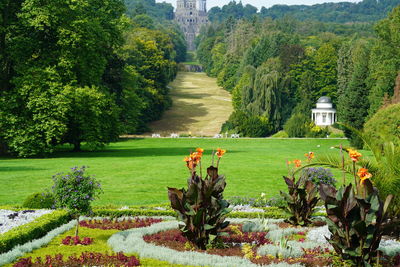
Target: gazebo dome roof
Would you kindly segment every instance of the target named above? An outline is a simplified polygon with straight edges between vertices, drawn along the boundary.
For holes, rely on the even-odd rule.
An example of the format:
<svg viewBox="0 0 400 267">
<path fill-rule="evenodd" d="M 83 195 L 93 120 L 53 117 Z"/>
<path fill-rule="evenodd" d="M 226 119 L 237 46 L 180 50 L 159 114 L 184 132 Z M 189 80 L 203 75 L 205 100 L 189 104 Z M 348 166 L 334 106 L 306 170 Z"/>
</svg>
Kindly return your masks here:
<svg viewBox="0 0 400 267">
<path fill-rule="evenodd" d="M 317 103 L 332 103 L 331 100 L 331 98 L 326 96 L 321 97 L 319 98 Z"/>
</svg>

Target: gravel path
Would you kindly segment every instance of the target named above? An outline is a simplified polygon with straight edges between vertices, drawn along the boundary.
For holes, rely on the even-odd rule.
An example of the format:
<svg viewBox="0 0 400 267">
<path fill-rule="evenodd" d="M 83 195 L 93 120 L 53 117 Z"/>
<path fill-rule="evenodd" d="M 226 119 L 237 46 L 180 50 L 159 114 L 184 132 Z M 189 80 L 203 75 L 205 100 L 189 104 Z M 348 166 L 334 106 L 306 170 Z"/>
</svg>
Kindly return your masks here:
<svg viewBox="0 0 400 267">
<path fill-rule="evenodd" d="M 38 218 L 46 214 L 53 212 L 53 210 L 27 210 L 16 212 L 17 211 L 5 210 L 0 210 L 0 234 L 6 233 L 7 232 L 14 228 L 25 224 L 31 222 L 37 218 Z"/>
</svg>

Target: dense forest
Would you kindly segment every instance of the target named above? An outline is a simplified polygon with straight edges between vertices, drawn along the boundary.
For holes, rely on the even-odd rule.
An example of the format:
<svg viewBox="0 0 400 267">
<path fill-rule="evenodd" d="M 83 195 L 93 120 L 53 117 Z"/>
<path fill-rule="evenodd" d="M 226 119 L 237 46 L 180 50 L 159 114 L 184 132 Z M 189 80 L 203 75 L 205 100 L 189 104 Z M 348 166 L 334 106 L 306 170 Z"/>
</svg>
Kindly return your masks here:
<svg viewBox="0 0 400 267">
<path fill-rule="evenodd" d="M 186 44 L 182 33 L 174 21 L 172 5 L 151 0 L 79 0 L 73 1 L 5 0 L 0 2 L 0 151 L 23 157 L 47 155 L 66 143 L 78 151 L 84 143 L 86 149 L 95 149 L 115 140 L 122 134 L 134 134 L 146 131 L 148 122 L 158 119 L 171 104 L 167 84 L 176 77 L 178 63 L 186 60 Z M 325 95 L 332 97 L 342 121 L 359 128 L 385 103 L 390 102 L 400 64 L 399 50 L 400 8 L 396 8 L 387 18 L 380 20 L 373 28 L 371 21 L 384 16 L 395 3 L 390 1 L 374 2 L 364 0 L 357 4 L 350 4 L 346 10 L 357 10 L 360 23 L 319 22 L 324 18 L 312 17 L 314 13 L 326 14 L 337 11 L 331 4 L 312 6 L 310 10 L 327 7 L 327 12 L 309 12 L 311 17 L 298 20 L 296 13 L 270 13 L 278 7 L 259 11 L 251 6 L 233 2 L 220 9 L 210 9 L 210 17 L 220 17 L 204 29 L 198 39 L 198 58 L 208 75 L 217 77 L 219 84 L 232 93 L 234 112 L 222 130 L 236 132 L 249 136 L 269 136 L 284 128 L 291 135 L 323 136 L 324 130 L 310 124 L 308 113 L 318 97 Z M 292 133 L 293 128 L 304 130 Z M 352 142 L 357 144 L 355 137 Z"/>
<path fill-rule="evenodd" d="M 234 112 L 222 130 L 236 132 L 249 136 L 269 136 L 284 128 L 290 136 L 326 136 L 325 130 L 313 125 L 310 120 L 310 111 L 320 96 L 330 96 L 338 110 L 339 119 L 343 122 L 361 130 L 367 119 L 373 116 L 387 98 L 392 96 L 396 77 L 400 68 L 399 44 L 400 36 L 400 7 L 396 7 L 388 17 L 375 24 L 373 35 L 347 32 L 342 33 L 326 32 L 323 27 L 286 17 L 274 20 L 270 18 L 229 19 L 221 23 L 214 23 L 204 30 L 198 40 L 198 57 L 208 75 L 217 77 L 219 85 L 232 93 Z M 352 136 L 352 144 L 360 147 L 360 140 Z"/>
<path fill-rule="evenodd" d="M 166 24 L 165 20 L 173 20 L 174 16 L 174 9 L 172 5 L 165 2 L 158 3 L 154 0 L 125 0 L 125 4 L 127 9 L 127 14 L 132 17 L 138 14 L 146 14 L 158 21 Z"/>
<path fill-rule="evenodd" d="M 217 21 L 221 22 L 231 17 L 238 19 L 239 18 L 250 18 L 254 16 L 263 17 L 261 18 L 269 17 L 276 19 L 288 16 L 303 21 L 311 21 L 330 22 L 343 23 L 366 22 L 374 22 L 384 18 L 392 9 L 400 4 L 400 0 L 364 0 L 357 3 L 344 2 L 336 3 L 326 3 L 309 6 L 305 5 L 275 5 L 269 8 L 262 7 L 261 10 L 257 10 L 257 8 L 248 4 L 244 6 L 241 2 L 232 1 L 228 4 L 222 7 L 214 7 L 209 10 L 209 19 L 214 22 Z"/>
<path fill-rule="evenodd" d="M 16 155 L 25 157 L 52 153 L 57 145 L 70 144 L 78 151 L 83 142 L 90 148 L 96 148 L 116 139 L 122 134 L 136 133 L 146 130 L 146 123 L 159 118 L 163 112 L 171 103 L 168 93 L 167 84 L 174 79 L 177 71 L 177 62 L 185 59 L 186 47 L 183 35 L 175 24 L 160 24 L 153 19 L 146 9 L 127 9 L 122 0 L 82 0 L 70 1 L 6 0 L 0 2 L 0 65 L 1 69 L 0 86 L 0 147 Z"/>
</svg>

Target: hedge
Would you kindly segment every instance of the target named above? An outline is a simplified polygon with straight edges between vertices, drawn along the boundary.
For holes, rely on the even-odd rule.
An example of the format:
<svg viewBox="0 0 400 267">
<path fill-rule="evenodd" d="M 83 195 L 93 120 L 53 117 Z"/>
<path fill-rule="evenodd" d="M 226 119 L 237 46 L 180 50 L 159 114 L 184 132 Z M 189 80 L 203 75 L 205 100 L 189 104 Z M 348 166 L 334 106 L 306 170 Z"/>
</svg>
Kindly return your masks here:
<svg viewBox="0 0 400 267">
<path fill-rule="evenodd" d="M 155 210 L 133 209 L 120 210 L 110 209 L 95 209 L 93 212 L 93 216 L 102 217 L 109 217 L 114 218 L 130 216 L 176 216 L 175 211 L 171 210 Z M 276 207 L 270 207 L 268 208 L 264 208 L 265 212 L 232 212 L 227 216 L 230 218 L 264 218 L 281 219 L 285 219 L 290 217 L 286 212 Z"/>
<path fill-rule="evenodd" d="M 69 222 L 72 218 L 69 212 L 62 210 L 58 210 L 48 214 L 46 214 L 40 217 L 29 223 L 16 227 L 5 233 L 0 236 L 0 254 L 8 251 L 14 248 L 15 246 L 24 244 L 32 240 L 40 238 L 44 236 L 49 232 L 54 229 L 60 226 Z"/>
</svg>

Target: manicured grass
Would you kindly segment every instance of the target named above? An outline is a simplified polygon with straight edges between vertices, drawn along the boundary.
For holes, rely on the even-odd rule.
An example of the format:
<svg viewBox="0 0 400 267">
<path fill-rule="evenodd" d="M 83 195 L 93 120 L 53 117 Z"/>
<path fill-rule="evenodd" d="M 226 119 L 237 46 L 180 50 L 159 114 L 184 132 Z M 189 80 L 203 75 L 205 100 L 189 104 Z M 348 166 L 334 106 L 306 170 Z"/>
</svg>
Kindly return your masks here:
<svg viewBox="0 0 400 267">
<path fill-rule="evenodd" d="M 211 161 L 210 154 L 213 148 L 223 147 L 228 151 L 222 160 L 220 166 L 220 173 L 227 175 L 227 184 L 225 196 L 240 196 L 255 197 L 264 192 L 270 197 L 278 194 L 280 190 L 285 189 L 282 176 L 287 174 L 286 160 L 300 159 L 305 160 L 304 153 L 313 151 L 318 154 L 339 152 L 330 148 L 341 143 L 347 145 L 347 141 L 328 139 L 307 139 L 301 140 L 285 139 L 138 139 L 133 139 L 111 144 L 104 151 L 75 153 L 69 152 L 58 152 L 52 158 L 38 159 L 27 159 L 1 158 L 0 173 L 0 205 L 16 205 L 21 204 L 27 195 L 51 187 L 52 183 L 51 176 L 59 172 L 64 172 L 74 166 L 89 166 L 88 172 L 95 175 L 103 185 L 104 193 L 94 205 L 126 205 L 157 204 L 167 202 L 167 187 L 181 187 L 186 186 L 186 181 L 189 175 L 182 158 L 198 146 L 206 149 L 203 163 L 204 167 L 209 165 Z"/>
</svg>

